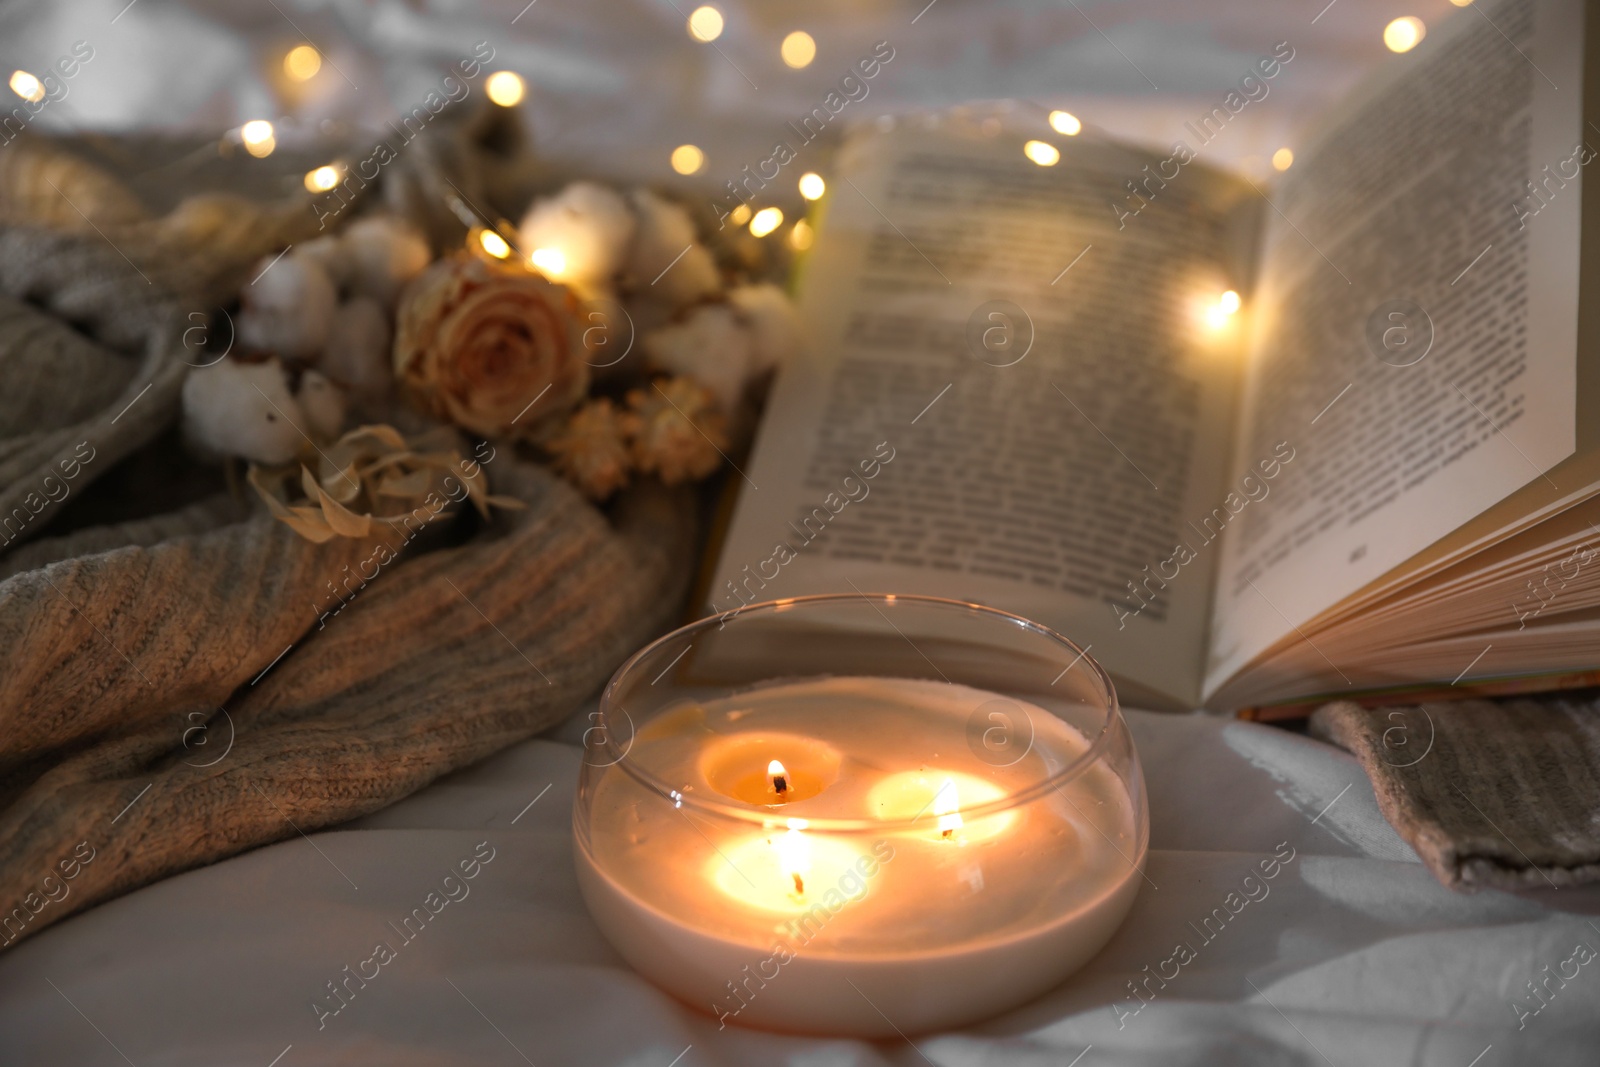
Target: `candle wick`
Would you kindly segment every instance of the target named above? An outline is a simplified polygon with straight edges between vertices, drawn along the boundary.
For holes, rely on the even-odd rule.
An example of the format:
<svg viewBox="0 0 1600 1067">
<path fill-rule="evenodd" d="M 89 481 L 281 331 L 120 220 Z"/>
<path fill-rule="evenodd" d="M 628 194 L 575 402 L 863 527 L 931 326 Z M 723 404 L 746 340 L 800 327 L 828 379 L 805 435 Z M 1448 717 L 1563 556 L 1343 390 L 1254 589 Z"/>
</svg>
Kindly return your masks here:
<svg viewBox="0 0 1600 1067">
<path fill-rule="evenodd" d="M 948 828 L 942 831 L 942 837 L 947 839 L 952 836 L 953 828 Z"/>
<path fill-rule="evenodd" d="M 800 874 L 796 872 L 792 872 L 792 876 L 797 894 L 803 896 L 805 891 L 803 879 Z"/>
<path fill-rule="evenodd" d="M 773 782 L 775 792 L 781 796 L 787 792 L 788 788 L 786 777 L 782 775 L 774 775 Z"/>
</svg>

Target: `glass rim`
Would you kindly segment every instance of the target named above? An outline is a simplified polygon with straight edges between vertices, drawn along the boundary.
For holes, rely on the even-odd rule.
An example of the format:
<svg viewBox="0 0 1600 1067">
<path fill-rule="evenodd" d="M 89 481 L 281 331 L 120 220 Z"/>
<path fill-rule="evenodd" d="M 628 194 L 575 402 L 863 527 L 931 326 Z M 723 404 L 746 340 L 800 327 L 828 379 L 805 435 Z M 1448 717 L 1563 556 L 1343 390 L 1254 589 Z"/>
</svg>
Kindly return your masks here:
<svg viewBox="0 0 1600 1067">
<path fill-rule="evenodd" d="M 1045 779 L 986 803 L 959 809 L 963 819 L 979 819 L 1022 807 L 1081 776 L 1101 758 L 1122 715 L 1114 685 L 1103 667 L 1084 648 L 1053 629 L 1018 614 L 969 601 L 916 594 L 864 593 L 833 593 L 791 597 L 752 603 L 728 613 L 714 613 L 665 633 L 634 653 L 618 668 L 601 693 L 598 705 L 603 750 L 616 757 L 597 769 L 617 767 L 667 803 L 770 828 L 781 826 L 787 821 L 780 808 L 760 806 L 684 793 L 627 758 L 633 735 L 625 747 L 618 744 L 612 725 L 612 708 L 620 709 L 636 732 L 638 727 L 617 698 L 618 687 L 650 656 L 672 641 L 693 635 L 714 625 L 727 625 L 744 613 L 773 614 L 796 605 L 813 605 L 862 600 L 870 605 L 906 601 L 942 610 L 959 609 L 1022 627 L 1058 644 L 1075 655 L 1061 674 L 1082 663 L 1091 673 L 1102 694 L 1106 717 L 1082 754 Z M 921 813 L 910 819 L 804 817 L 806 830 L 845 833 L 881 832 L 894 833 L 922 829 L 938 816 Z"/>
</svg>

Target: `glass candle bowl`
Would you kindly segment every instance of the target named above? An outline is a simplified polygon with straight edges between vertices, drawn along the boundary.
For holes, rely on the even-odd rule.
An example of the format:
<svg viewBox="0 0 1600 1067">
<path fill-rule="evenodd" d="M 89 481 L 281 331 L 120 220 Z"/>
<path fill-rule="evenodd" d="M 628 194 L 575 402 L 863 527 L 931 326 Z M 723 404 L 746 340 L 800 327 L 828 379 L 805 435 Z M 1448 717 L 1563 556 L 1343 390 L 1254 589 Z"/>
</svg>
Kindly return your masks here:
<svg viewBox="0 0 1600 1067">
<path fill-rule="evenodd" d="M 1109 941 L 1137 895 L 1148 845 L 1148 814 L 1140 765 L 1109 678 L 1083 650 L 1047 628 L 996 609 L 929 597 L 849 594 L 798 598 L 754 605 L 681 628 L 636 653 L 611 679 L 588 734 L 574 815 L 576 865 L 584 898 L 601 931 L 636 970 L 675 997 L 728 1023 L 796 1032 L 878 1037 L 962 1026 L 1025 1002 L 1059 983 Z"/>
</svg>

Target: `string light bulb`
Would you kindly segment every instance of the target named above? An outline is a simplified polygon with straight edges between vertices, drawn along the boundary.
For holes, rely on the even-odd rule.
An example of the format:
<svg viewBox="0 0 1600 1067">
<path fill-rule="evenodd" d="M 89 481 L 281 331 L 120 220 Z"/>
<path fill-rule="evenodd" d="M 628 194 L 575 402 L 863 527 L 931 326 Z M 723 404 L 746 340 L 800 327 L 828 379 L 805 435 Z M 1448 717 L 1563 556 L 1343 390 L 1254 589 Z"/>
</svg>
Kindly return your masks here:
<svg viewBox="0 0 1600 1067">
<path fill-rule="evenodd" d="M 688 19 L 688 31 L 693 38 L 703 43 L 709 43 L 721 36 L 724 28 L 724 19 L 719 10 L 711 5 L 703 5 L 692 12 Z"/>
<path fill-rule="evenodd" d="M 1082 126 L 1081 121 L 1072 113 L 1062 110 L 1055 110 L 1049 113 L 1049 123 L 1053 129 L 1066 136 L 1076 136 L 1081 132 Z"/>
<path fill-rule="evenodd" d="M 339 171 L 334 165 L 324 165 L 307 172 L 304 178 L 304 184 L 307 190 L 314 193 L 325 192 L 334 188 L 339 183 Z"/>
<path fill-rule="evenodd" d="M 699 171 L 703 165 L 705 158 L 704 153 L 699 147 L 692 144 L 683 144 L 673 150 L 670 157 L 670 162 L 673 170 L 680 175 L 691 175 Z"/>
<path fill-rule="evenodd" d="M 801 69 L 807 67 L 816 56 L 816 45 L 814 39 L 806 31 L 796 30 L 786 36 L 780 45 L 780 54 L 784 63 L 792 69 Z"/>
<path fill-rule="evenodd" d="M 1423 40 L 1427 29 L 1422 20 L 1413 16 L 1404 16 L 1391 21 L 1385 28 L 1383 34 L 1384 43 L 1392 52 L 1403 53 L 1410 50 Z"/>
<path fill-rule="evenodd" d="M 43 85 L 36 76 L 26 71 L 18 69 L 11 74 L 9 81 L 9 87 L 20 97 L 27 101 L 36 103 L 44 98 L 45 92 Z"/>
<path fill-rule="evenodd" d="M 749 230 L 754 237 L 763 237 L 775 230 L 783 222 L 783 213 L 778 207 L 766 207 L 755 213 L 749 224 Z"/>
<path fill-rule="evenodd" d="M 1042 167 L 1054 166 L 1060 159 L 1060 152 L 1056 147 L 1046 142 L 1035 140 L 1028 140 L 1023 147 L 1024 154 L 1033 162 Z"/>
<path fill-rule="evenodd" d="M 1219 295 L 1216 302 L 1206 307 L 1203 313 L 1204 322 L 1212 331 L 1219 331 L 1227 326 L 1230 318 L 1242 308 L 1242 299 L 1235 290 L 1228 290 Z"/>
<path fill-rule="evenodd" d="M 270 121 L 259 119 L 246 122 L 240 128 L 240 138 L 247 152 L 257 158 L 264 158 L 270 155 L 276 147 L 274 127 Z"/>
<path fill-rule="evenodd" d="M 798 188 L 803 198 L 810 201 L 818 200 L 824 195 L 826 188 L 825 180 L 819 175 L 813 172 L 808 172 L 799 179 Z"/>
<path fill-rule="evenodd" d="M 534 250 L 530 257 L 530 264 L 551 279 L 557 279 L 566 270 L 566 259 L 564 253 L 559 249 L 551 247 L 547 247 Z"/>
<path fill-rule="evenodd" d="M 523 100 L 525 93 L 525 84 L 522 78 L 514 72 L 502 70 L 492 73 L 485 83 L 486 94 L 493 103 L 502 107 L 512 108 Z"/>
<path fill-rule="evenodd" d="M 810 248 L 814 240 L 814 232 L 808 221 L 800 218 L 794 225 L 791 231 L 789 239 L 791 247 L 798 251 L 805 251 Z"/>
<path fill-rule="evenodd" d="M 481 229 L 478 234 L 478 241 L 483 250 L 491 256 L 497 259 L 507 259 L 511 253 L 511 249 L 507 241 L 498 233 L 490 229 Z"/>
<path fill-rule="evenodd" d="M 730 221 L 737 226 L 743 225 L 751 219 L 752 211 L 748 204 L 740 203 L 729 214 Z"/>
<path fill-rule="evenodd" d="M 1282 147 L 1275 151 L 1270 159 L 1274 169 L 1281 172 L 1287 170 L 1294 163 L 1294 154 L 1290 148 Z"/>
<path fill-rule="evenodd" d="M 283 66 L 286 75 L 292 80 L 301 82 L 308 81 L 320 71 L 322 59 L 317 49 L 309 44 L 300 44 L 290 49 L 284 57 Z"/>
</svg>

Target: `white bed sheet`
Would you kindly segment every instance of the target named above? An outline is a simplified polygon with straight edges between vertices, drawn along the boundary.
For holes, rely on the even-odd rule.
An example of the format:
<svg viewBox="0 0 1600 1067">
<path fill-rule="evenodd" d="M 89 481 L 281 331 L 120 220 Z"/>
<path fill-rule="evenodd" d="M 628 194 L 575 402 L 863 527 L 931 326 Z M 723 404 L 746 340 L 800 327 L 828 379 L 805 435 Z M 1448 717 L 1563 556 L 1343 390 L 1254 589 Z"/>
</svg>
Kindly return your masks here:
<svg viewBox="0 0 1600 1067">
<path fill-rule="evenodd" d="M 1438 885 L 1378 813 L 1368 781 L 1350 757 L 1324 744 L 1272 728 L 1210 718 L 1129 713 L 1150 784 L 1152 843 L 1146 883 L 1124 928 L 1089 966 L 1048 995 L 980 1028 L 884 1043 L 782 1037 L 730 1027 L 682 1006 L 633 974 L 600 937 L 580 902 L 571 859 L 570 819 L 582 716 L 551 737 L 526 742 L 382 812 L 331 831 L 291 839 L 148 887 L 62 923 L 0 956 L 0 1063 L 98 1065 L 493 1065 L 671 1067 L 844 1067 L 924 1064 L 1005 1067 L 1226 1064 L 1409 1064 L 1448 1067 L 1600 1063 L 1600 960 L 1581 966 L 1538 1014 L 1526 983 L 1556 971 L 1581 942 L 1600 950 L 1600 889 L 1456 895 Z M 461 901 L 452 903 L 319 1030 L 313 999 L 380 940 L 399 942 L 390 929 L 483 840 L 496 851 Z M 1248 905 L 1208 944 L 1189 930 L 1283 841 L 1297 853 L 1262 900 Z M 1198 945 L 1198 956 L 1134 1016 L 1126 983 L 1167 958 L 1179 939 Z"/>
</svg>

